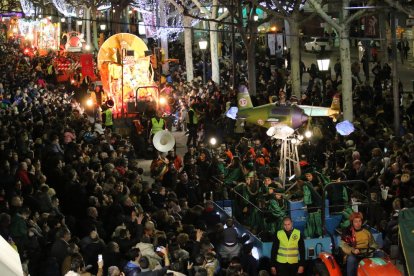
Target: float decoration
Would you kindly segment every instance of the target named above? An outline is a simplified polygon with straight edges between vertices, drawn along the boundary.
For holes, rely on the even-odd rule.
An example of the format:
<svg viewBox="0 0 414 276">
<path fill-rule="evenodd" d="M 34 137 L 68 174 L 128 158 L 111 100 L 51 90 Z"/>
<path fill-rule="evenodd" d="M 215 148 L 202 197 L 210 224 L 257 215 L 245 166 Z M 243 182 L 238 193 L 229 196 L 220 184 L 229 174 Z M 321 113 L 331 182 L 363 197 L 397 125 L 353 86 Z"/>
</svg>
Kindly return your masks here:
<svg viewBox="0 0 414 276">
<path fill-rule="evenodd" d="M 148 49 L 147 45 L 138 37 L 134 35 L 126 33 L 121 33 L 109 37 L 102 45 L 98 54 L 98 69 L 100 73 L 103 88 L 109 99 L 113 99 L 115 104 L 114 109 L 114 113 L 121 113 L 122 106 L 127 107 L 126 103 L 132 99 L 142 100 L 155 99 L 157 96 L 157 88 L 147 86 L 156 86 L 153 77 L 153 70 L 150 61 L 150 56 L 146 56 Z M 121 102 L 124 101 L 124 106 Z"/>
<path fill-rule="evenodd" d="M 67 41 L 65 45 L 65 50 L 69 52 L 80 52 L 82 51 L 83 43 L 85 43 L 84 36 L 84 34 L 74 31 L 66 33 L 65 33 L 61 36 L 64 37 L 66 36 Z"/>
</svg>

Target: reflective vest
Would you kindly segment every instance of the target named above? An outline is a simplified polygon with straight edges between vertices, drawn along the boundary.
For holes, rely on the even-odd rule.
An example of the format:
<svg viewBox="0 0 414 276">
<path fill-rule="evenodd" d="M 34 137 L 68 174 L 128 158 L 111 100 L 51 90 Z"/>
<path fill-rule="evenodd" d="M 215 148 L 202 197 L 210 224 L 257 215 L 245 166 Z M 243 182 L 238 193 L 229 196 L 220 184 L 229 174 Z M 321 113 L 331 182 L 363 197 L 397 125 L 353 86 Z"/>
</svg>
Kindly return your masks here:
<svg viewBox="0 0 414 276">
<path fill-rule="evenodd" d="M 159 122 L 156 118 L 152 118 L 151 120 L 152 126 L 151 130 L 151 134 L 154 134 L 164 129 L 164 121 L 161 117 L 159 120 Z"/>
<path fill-rule="evenodd" d="M 193 108 L 190 108 L 186 115 L 186 120 L 187 124 L 192 124 L 194 125 L 198 124 L 198 117 L 196 112 L 195 112 Z M 193 121 L 192 123 L 190 122 L 190 118 L 189 114 L 191 110 L 193 113 Z"/>
<path fill-rule="evenodd" d="M 285 230 L 279 230 L 277 233 L 277 237 L 279 241 L 279 247 L 276 260 L 280 263 L 284 263 L 295 264 L 299 262 L 299 251 L 298 244 L 300 237 L 300 231 L 294 228 L 288 240 Z"/>
<path fill-rule="evenodd" d="M 104 111 L 105 117 L 105 126 L 111 126 L 113 125 L 112 112 L 112 111 L 109 107 L 108 109 Z"/>
</svg>

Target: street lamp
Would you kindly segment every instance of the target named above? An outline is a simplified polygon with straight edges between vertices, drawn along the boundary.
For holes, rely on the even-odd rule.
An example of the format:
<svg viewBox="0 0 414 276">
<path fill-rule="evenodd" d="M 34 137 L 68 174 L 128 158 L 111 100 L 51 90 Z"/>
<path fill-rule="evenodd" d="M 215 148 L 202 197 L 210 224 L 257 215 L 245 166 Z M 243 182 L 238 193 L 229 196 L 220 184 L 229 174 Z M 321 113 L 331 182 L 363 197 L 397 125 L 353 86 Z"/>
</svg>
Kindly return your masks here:
<svg viewBox="0 0 414 276">
<path fill-rule="evenodd" d="M 255 12 L 257 11 L 254 11 L 253 15 L 253 19 L 256 23 L 258 21 L 259 17 L 257 13 Z"/>
<path fill-rule="evenodd" d="M 321 45 L 321 49 L 319 53 L 317 54 L 316 58 L 319 71 L 321 71 L 323 87 L 323 99 L 327 98 L 326 97 L 326 72 L 330 71 L 329 70 L 330 60 L 330 55 L 329 53 L 325 51 L 325 47 Z"/>
<path fill-rule="evenodd" d="M 205 40 L 204 38 L 199 41 L 199 47 L 202 53 L 203 67 L 203 84 L 207 83 L 206 82 L 206 73 L 205 56 L 205 51 L 207 48 L 208 44 L 207 40 Z"/>
<path fill-rule="evenodd" d="M 100 30 L 103 31 L 107 30 L 106 29 L 106 25 L 105 24 L 101 24 L 100 26 Z"/>
</svg>

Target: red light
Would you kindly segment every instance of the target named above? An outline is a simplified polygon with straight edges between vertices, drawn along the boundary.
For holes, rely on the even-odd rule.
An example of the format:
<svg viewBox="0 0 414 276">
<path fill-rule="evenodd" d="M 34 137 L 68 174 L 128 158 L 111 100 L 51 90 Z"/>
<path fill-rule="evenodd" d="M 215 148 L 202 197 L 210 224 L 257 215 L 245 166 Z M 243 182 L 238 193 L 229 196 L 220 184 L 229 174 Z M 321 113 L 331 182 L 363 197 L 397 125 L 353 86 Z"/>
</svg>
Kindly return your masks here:
<svg viewBox="0 0 414 276">
<path fill-rule="evenodd" d="M 29 53 L 29 49 L 26 48 L 24 51 L 25 54 L 28 54 Z"/>
</svg>

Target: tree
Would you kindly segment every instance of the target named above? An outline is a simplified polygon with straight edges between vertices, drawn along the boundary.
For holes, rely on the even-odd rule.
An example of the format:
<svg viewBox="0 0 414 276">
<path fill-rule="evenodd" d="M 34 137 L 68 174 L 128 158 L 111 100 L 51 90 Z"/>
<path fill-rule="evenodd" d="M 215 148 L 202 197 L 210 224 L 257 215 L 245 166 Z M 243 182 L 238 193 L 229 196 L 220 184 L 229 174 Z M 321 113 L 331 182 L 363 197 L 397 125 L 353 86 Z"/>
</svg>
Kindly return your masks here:
<svg viewBox="0 0 414 276">
<path fill-rule="evenodd" d="M 231 1 L 231 3 L 226 2 L 227 8 L 230 12 L 231 17 L 233 20 L 232 24 L 234 24 L 238 31 L 245 47 L 247 55 L 248 73 L 249 93 L 254 96 L 256 95 L 256 86 L 257 82 L 256 77 L 256 55 L 257 51 L 256 47 L 258 31 L 258 27 L 266 22 L 270 21 L 271 17 L 259 19 L 254 18 L 257 16 L 256 10 L 258 6 L 252 2 L 249 2 L 246 6 L 241 2 L 236 2 L 237 6 L 234 8 L 234 1 Z M 234 59 L 232 62 L 236 62 Z M 244 8 L 245 14 L 243 11 Z"/>
<path fill-rule="evenodd" d="M 217 34 L 218 28 L 218 24 L 222 22 L 230 13 L 227 11 L 220 15 L 218 13 L 218 7 L 219 5 L 218 0 L 213 0 L 209 4 L 203 3 L 203 4 L 198 0 L 191 0 L 194 5 L 200 10 L 200 13 L 204 15 L 204 17 L 200 16 L 201 15 L 196 16 L 190 13 L 187 7 L 185 7 L 180 1 L 180 5 L 182 5 L 184 10 L 184 15 L 197 19 L 205 21 L 209 23 L 209 30 L 210 52 L 212 67 L 212 79 L 215 83 L 220 84 L 220 75 L 218 53 L 218 38 Z"/>
<path fill-rule="evenodd" d="M 290 49 L 291 66 L 291 70 L 290 74 L 292 83 L 292 93 L 299 98 L 301 94 L 300 69 L 300 26 L 307 20 L 312 17 L 312 15 L 304 18 L 301 9 L 305 1 L 306 0 L 294 0 L 282 2 L 278 1 L 268 0 L 264 6 L 264 4 L 257 6 L 267 13 L 277 18 L 283 19 L 288 21 L 290 32 L 289 36 L 291 48 Z"/>
<path fill-rule="evenodd" d="M 186 74 L 186 78 L 188 82 L 192 81 L 194 77 L 193 55 L 192 54 L 193 51 L 192 46 L 193 42 L 192 41 L 192 33 L 191 26 L 199 22 L 198 18 L 197 20 L 192 17 L 185 15 L 190 14 L 193 16 L 197 16 L 199 13 L 199 9 L 195 6 L 193 2 L 189 1 L 179 3 L 173 0 L 167 0 L 171 5 L 175 7 L 176 11 L 173 16 L 176 18 L 182 16 L 182 29 L 184 29 L 184 44 L 185 54 Z"/>
<path fill-rule="evenodd" d="M 353 110 L 352 87 L 352 78 L 351 65 L 350 48 L 349 31 L 351 22 L 359 18 L 366 13 L 366 9 L 359 10 L 352 14 L 350 12 L 349 8 L 351 0 L 341 0 L 341 12 L 340 19 L 336 21 L 324 11 L 321 4 L 316 0 L 308 0 L 308 2 L 314 10 L 323 20 L 334 28 L 339 33 L 340 47 L 341 75 L 342 77 L 342 95 L 344 119 L 353 122 Z M 367 5 L 371 5 L 376 1 L 370 0 Z"/>
</svg>

